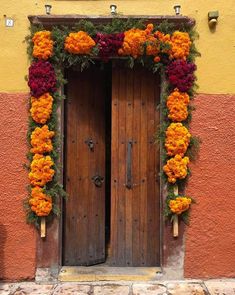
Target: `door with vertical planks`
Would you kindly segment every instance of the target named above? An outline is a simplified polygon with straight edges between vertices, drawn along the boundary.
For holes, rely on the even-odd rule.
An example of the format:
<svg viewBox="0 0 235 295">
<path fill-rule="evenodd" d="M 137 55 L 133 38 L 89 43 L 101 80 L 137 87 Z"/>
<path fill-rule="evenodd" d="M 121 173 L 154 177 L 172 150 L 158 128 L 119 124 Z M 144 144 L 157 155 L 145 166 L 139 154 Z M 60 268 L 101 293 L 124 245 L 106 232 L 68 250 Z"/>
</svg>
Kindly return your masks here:
<svg viewBox="0 0 235 295">
<path fill-rule="evenodd" d="M 160 161 L 159 152 L 154 140 L 154 136 L 159 124 L 159 111 L 156 109 L 160 99 L 159 76 L 142 67 L 136 67 L 133 69 L 115 66 L 112 72 L 112 145 L 111 168 L 111 262 L 112 266 L 156 266 L 160 265 L 160 249 L 159 244 L 160 232 L 160 212 L 159 214 L 160 200 L 159 166 Z"/>
<path fill-rule="evenodd" d="M 105 258 L 105 150 L 105 94 L 104 73 L 98 67 L 93 66 L 83 72 L 68 70 L 68 81 L 66 109 L 65 140 L 66 159 L 65 160 L 65 180 L 66 190 L 69 196 L 65 203 L 64 216 L 63 261 L 64 265 L 89 265 L 104 262 Z"/>
</svg>

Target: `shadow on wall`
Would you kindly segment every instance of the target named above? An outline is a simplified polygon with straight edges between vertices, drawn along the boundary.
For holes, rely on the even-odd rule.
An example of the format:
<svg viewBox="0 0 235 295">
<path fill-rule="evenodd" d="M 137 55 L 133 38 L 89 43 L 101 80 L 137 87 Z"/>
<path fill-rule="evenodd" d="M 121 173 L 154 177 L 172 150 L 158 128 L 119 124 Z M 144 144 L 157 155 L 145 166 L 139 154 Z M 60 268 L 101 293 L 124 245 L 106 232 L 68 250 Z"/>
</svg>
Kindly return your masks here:
<svg viewBox="0 0 235 295">
<path fill-rule="evenodd" d="M 4 247 L 6 240 L 7 235 L 6 233 L 5 226 L 2 224 L 0 224 L 0 280 L 3 279 L 4 279 L 5 275 L 4 277 L 4 272 L 5 268 L 4 265 Z"/>
</svg>

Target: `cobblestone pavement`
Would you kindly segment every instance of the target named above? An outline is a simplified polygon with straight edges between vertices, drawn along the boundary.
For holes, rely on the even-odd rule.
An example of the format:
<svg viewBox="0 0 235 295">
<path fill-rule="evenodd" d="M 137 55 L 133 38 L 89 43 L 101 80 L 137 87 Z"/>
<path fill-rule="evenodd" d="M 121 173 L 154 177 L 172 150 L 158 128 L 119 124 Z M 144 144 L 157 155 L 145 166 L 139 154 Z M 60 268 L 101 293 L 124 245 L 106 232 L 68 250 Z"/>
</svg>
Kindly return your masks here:
<svg viewBox="0 0 235 295">
<path fill-rule="evenodd" d="M 153 295 L 235 295 L 235 280 L 231 279 L 232 280 L 219 280 L 197 281 L 198 280 L 186 281 L 150 282 L 128 282 L 114 283 L 110 282 L 76 283 L 66 283 L 44 284 L 38 284 L 34 282 L 4 283 L 0 283 L 0 294 L 3 295 L 58 295 L 62 294 L 71 295 L 121 295 L 146 295 L 144 294 Z"/>
</svg>

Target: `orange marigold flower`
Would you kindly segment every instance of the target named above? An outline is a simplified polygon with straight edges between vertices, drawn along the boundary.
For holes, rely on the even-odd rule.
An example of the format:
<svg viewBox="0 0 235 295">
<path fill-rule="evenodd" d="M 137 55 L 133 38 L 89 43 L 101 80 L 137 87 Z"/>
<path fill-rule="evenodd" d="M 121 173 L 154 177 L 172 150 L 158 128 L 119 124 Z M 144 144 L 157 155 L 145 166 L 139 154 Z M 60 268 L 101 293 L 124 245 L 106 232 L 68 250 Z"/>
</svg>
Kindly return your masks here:
<svg viewBox="0 0 235 295">
<path fill-rule="evenodd" d="M 188 111 L 187 107 L 189 103 L 190 99 L 188 94 L 187 93 L 179 92 L 180 91 L 176 88 L 168 97 L 167 99 L 168 117 L 170 119 L 175 122 L 181 122 L 187 119 L 188 115 Z"/>
<path fill-rule="evenodd" d="M 96 45 L 94 40 L 85 32 L 84 31 L 80 31 L 75 33 L 70 33 L 69 36 L 66 37 L 64 46 L 66 51 L 67 50 L 69 53 L 76 54 L 90 54 L 91 51 L 94 46 Z"/>
<path fill-rule="evenodd" d="M 171 47 L 170 52 L 170 56 L 169 54 L 170 59 L 182 59 L 186 60 L 186 59 L 189 54 L 191 43 L 189 35 L 187 32 L 184 32 L 176 31 L 172 34 L 170 43 Z"/>
<path fill-rule="evenodd" d="M 156 38 L 152 35 L 147 35 L 146 40 L 146 55 L 158 56 L 156 55 L 158 55 L 160 50 L 159 43 L 158 43 Z"/>
<path fill-rule="evenodd" d="M 152 23 L 148 24 L 147 25 L 145 31 L 147 34 L 151 34 L 153 30 L 153 26 L 154 27 Z"/>
<path fill-rule="evenodd" d="M 33 188 L 32 189 L 31 193 L 31 197 L 29 200 L 29 205 L 31 206 L 31 210 L 38 216 L 48 216 L 50 213 L 52 209 L 52 198 L 44 193 L 42 188 L 38 186 L 37 186 Z"/>
<path fill-rule="evenodd" d="M 186 127 L 181 123 L 171 123 L 168 128 L 167 127 L 166 134 L 165 147 L 167 151 L 167 155 L 172 156 L 179 154 L 177 155 L 183 156 L 185 153 L 188 147 L 190 141 L 191 135 Z"/>
<path fill-rule="evenodd" d="M 154 62 L 156 62 L 156 63 L 160 61 L 160 57 L 159 56 L 155 56 L 157 57 L 154 57 Z"/>
<path fill-rule="evenodd" d="M 176 197 L 176 199 L 172 200 L 170 200 L 169 205 L 170 208 L 172 213 L 174 213 L 178 215 L 182 213 L 183 212 L 188 210 L 190 205 L 192 201 L 191 198 L 187 197 Z"/>
<path fill-rule="evenodd" d="M 31 143 L 32 147 L 30 151 L 35 154 L 41 154 L 51 152 L 53 148 L 51 138 L 54 136 L 55 132 L 49 130 L 48 125 L 44 125 L 43 127 L 36 127 L 34 131 L 32 132 L 31 137 Z"/>
<path fill-rule="evenodd" d="M 29 178 L 31 185 L 36 186 L 43 186 L 47 183 L 51 181 L 54 175 L 55 171 L 51 168 L 54 164 L 50 156 L 44 156 L 40 154 L 35 154 L 32 161 L 30 166 L 31 170 L 29 174 Z"/>
<path fill-rule="evenodd" d="M 121 55 L 130 55 L 136 58 L 139 56 L 143 55 L 145 47 L 146 45 L 146 55 L 150 55 L 157 56 L 159 52 L 160 48 L 156 38 L 152 33 L 153 29 L 153 24 L 148 24 L 145 30 L 138 29 L 134 28 L 124 32 L 124 39 L 123 43 L 122 48 L 119 49 L 118 54 Z"/>
<path fill-rule="evenodd" d="M 124 32 L 124 39 L 123 43 L 122 48 L 119 49 L 118 52 L 119 55 L 130 55 L 134 57 L 135 58 L 142 55 L 144 51 L 144 49 L 143 45 L 146 41 L 146 36 L 147 34 L 145 30 L 137 29 L 134 28 Z"/>
<path fill-rule="evenodd" d="M 51 32 L 49 31 L 38 31 L 40 32 L 36 32 L 33 37 L 32 40 L 34 44 L 33 49 L 33 56 L 39 59 L 47 60 L 48 58 L 52 56 L 53 50 L 53 42 L 51 39 Z"/>
<path fill-rule="evenodd" d="M 175 102 L 181 102 L 185 104 L 186 105 L 188 105 L 190 100 L 189 96 L 188 94 L 183 92 L 179 92 L 179 91 L 176 87 L 173 92 L 168 96 L 167 101 L 167 107 L 169 108 L 175 104 Z"/>
<path fill-rule="evenodd" d="M 182 158 L 180 155 L 176 155 L 175 157 L 168 160 L 166 165 L 164 165 L 163 170 L 166 174 L 168 177 L 168 181 L 171 183 L 175 183 L 177 179 L 183 179 L 187 176 L 188 170 L 187 171 L 187 166 L 189 163 L 189 158 L 187 157 Z"/>
<path fill-rule="evenodd" d="M 50 116 L 52 112 L 53 98 L 49 93 L 46 93 L 39 97 L 40 98 L 31 97 L 31 107 L 30 112 L 33 120 L 37 123 L 41 124 L 45 124 L 50 117 Z"/>
<path fill-rule="evenodd" d="M 156 37 L 157 41 L 162 48 L 161 47 L 161 52 L 164 53 L 169 54 L 170 47 L 171 47 L 170 41 L 171 39 L 170 34 L 165 34 L 159 31 L 157 31 L 154 33 L 154 37 Z"/>
<path fill-rule="evenodd" d="M 154 34 L 154 36 L 160 40 L 161 42 L 165 43 L 169 43 L 171 39 L 170 35 L 169 34 L 165 34 L 159 31 L 156 31 Z"/>
<path fill-rule="evenodd" d="M 188 115 L 188 110 L 186 105 L 180 102 L 176 102 L 171 108 L 168 108 L 169 112 L 168 114 L 168 118 L 175 122 L 181 122 L 187 119 Z"/>
<path fill-rule="evenodd" d="M 158 62 L 160 61 L 160 57 L 156 55 L 158 55 L 160 51 L 160 45 L 156 37 L 152 34 L 153 28 L 153 24 L 148 24 L 145 30 L 146 34 L 146 55 L 155 56 L 154 61 L 154 62 Z"/>
</svg>

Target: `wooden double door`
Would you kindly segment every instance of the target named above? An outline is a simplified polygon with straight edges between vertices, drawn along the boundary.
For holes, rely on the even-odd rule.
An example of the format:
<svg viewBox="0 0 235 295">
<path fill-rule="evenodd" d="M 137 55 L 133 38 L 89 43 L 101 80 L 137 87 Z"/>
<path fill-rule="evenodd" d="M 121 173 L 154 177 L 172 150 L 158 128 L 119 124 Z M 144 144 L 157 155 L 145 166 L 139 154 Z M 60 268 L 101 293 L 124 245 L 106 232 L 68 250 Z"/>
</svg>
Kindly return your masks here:
<svg viewBox="0 0 235 295">
<path fill-rule="evenodd" d="M 155 143 L 154 136 L 159 123 L 159 112 L 157 108 L 159 101 L 159 76 L 142 67 L 137 67 L 133 69 L 126 68 L 120 64 L 108 64 L 102 70 L 97 64 L 82 73 L 71 70 L 68 71 L 68 79 L 65 128 L 65 185 L 69 196 L 64 206 L 63 261 L 64 265 L 91 265 L 106 262 L 111 266 L 158 266 L 160 262 L 160 247 L 159 243 L 160 235 L 160 217 L 159 208 L 160 204 L 159 163 L 160 159 L 158 147 Z"/>
</svg>

